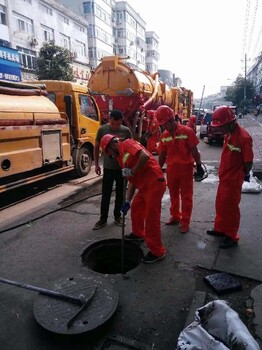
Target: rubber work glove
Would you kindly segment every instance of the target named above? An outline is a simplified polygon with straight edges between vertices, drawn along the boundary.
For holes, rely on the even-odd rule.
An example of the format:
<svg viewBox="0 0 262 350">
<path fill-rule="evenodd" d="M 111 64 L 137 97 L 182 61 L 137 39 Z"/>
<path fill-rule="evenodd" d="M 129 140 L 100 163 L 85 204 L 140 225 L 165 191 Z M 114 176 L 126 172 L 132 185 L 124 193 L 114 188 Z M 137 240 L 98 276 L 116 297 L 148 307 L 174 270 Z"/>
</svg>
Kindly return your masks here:
<svg viewBox="0 0 262 350">
<path fill-rule="evenodd" d="M 123 168 L 122 171 L 122 176 L 124 177 L 128 177 L 133 175 L 132 170 L 133 169 L 127 168 Z"/>
<path fill-rule="evenodd" d="M 128 211 L 130 208 L 130 203 L 131 202 L 127 201 L 122 205 L 121 209 L 121 213 L 122 212 L 124 216 L 126 216 Z"/>
<path fill-rule="evenodd" d="M 197 176 L 198 176 L 202 178 L 205 172 L 202 166 L 202 164 L 197 164 Z"/>
</svg>

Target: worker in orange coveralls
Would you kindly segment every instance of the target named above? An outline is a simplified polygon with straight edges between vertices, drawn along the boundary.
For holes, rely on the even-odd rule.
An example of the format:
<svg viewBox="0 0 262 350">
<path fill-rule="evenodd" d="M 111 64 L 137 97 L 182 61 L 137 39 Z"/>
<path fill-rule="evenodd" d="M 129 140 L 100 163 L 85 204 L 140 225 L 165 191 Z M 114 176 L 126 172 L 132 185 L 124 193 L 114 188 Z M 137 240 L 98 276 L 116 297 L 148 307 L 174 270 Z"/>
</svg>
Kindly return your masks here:
<svg viewBox="0 0 262 350">
<path fill-rule="evenodd" d="M 122 174 L 128 181 L 128 187 L 126 196 L 126 200 L 123 204 L 122 208 L 122 212 L 125 216 L 130 208 L 131 199 L 131 211 L 132 233 L 125 236 L 126 240 L 145 241 L 149 250 L 148 254 L 143 257 L 142 261 L 145 263 L 152 263 L 161 260 L 165 257 L 166 250 L 161 241 L 161 225 L 160 221 L 161 211 L 161 201 L 166 188 L 166 183 L 161 169 L 157 161 L 141 144 L 131 139 L 122 140 L 112 134 L 107 134 L 102 137 L 101 142 L 102 149 L 109 155 L 117 159 L 122 169 Z"/>
<path fill-rule="evenodd" d="M 151 153 L 157 153 L 157 144 L 159 141 L 160 135 L 160 131 L 158 122 L 155 116 L 155 111 L 153 110 L 149 110 L 148 112 L 147 110 L 148 125 L 147 132 L 146 130 L 147 140 L 147 147 L 146 145 L 147 150 Z"/>
<path fill-rule="evenodd" d="M 196 134 L 197 128 L 196 130 L 197 121 L 197 117 L 195 115 L 191 115 L 193 116 L 190 116 L 188 123 L 187 121 L 187 126 L 190 127 Z"/>
<path fill-rule="evenodd" d="M 224 237 L 220 244 L 220 248 L 224 249 L 236 246 L 239 239 L 238 231 L 240 223 L 240 211 L 239 206 L 241 198 L 242 185 L 245 176 L 249 174 L 253 164 L 253 150 L 252 148 L 253 142 L 251 137 L 246 130 L 239 126 L 236 120 L 236 116 L 230 107 L 221 106 L 213 112 L 211 125 L 222 129 L 225 134 L 223 147 L 219 171 L 219 183 L 216 198 L 216 214 L 213 230 L 207 230 L 207 234 L 214 236 Z"/>
<path fill-rule="evenodd" d="M 199 141 L 192 129 L 175 121 L 173 110 L 167 106 L 159 106 L 156 112 L 156 116 L 160 125 L 162 125 L 165 130 L 161 135 L 158 148 L 159 152 L 159 162 L 161 169 L 166 161 L 167 167 L 166 171 L 167 175 L 167 182 L 170 194 L 171 203 L 170 210 L 171 217 L 165 225 L 174 225 L 180 223 L 180 232 L 185 233 L 189 232 L 189 228 L 193 205 L 193 170 L 194 160 L 196 163 L 197 171 L 196 175 L 202 178 L 205 172 L 201 164 L 201 159 L 200 154 L 197 148 Z M 181 205 L 180 202 L 180 196 L 181 198 Z"/>
</svg>

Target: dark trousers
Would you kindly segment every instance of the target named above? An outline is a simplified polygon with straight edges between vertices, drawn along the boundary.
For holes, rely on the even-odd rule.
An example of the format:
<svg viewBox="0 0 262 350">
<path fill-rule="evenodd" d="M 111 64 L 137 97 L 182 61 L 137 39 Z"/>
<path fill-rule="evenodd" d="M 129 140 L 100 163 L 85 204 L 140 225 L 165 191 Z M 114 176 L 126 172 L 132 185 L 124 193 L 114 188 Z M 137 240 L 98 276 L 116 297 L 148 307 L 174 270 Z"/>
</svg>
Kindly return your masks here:
<svg viewBox="0 0 262 350">
<path fill-rule="evenodd" d="M 121 169 L 106 169 L 104 168 L 103 172 L 102 191 L 101 210 L 101 214 L 100 219 L 106 221 L 108 217 L 109 208 L 111 196 L 113 188 L 114 180 L 115 182 L 115 194 L 114 217 L 118 219 L 121 215 L 121 208 L 123 204 L 123 193 L 124 181 Z"/>
</svg>

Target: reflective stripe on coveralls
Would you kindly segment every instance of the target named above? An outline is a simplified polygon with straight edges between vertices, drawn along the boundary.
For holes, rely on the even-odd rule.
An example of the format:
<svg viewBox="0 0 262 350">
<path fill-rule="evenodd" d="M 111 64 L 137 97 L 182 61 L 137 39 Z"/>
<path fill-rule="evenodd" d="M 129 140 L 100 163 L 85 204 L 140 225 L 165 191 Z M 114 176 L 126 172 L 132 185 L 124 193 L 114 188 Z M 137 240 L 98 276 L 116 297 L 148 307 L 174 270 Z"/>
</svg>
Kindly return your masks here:
<svg viewBox="0 0 262 350">
<path fill-rule="evenodd" d="M 219 171 L 219 184 L 216 199 L 216 214 L 214 226 L 214 229 L 219 232 L 223 232 L 227 236 L 236 241 L 239 240 L 238 230 L 240 223 L 240 211 L 239 206 L 241 198 L 241 194 L 242 186 L 245 174 L 244 169 L 244 163 L 252 162 L 253 160 L 252 139 L 246 131 L 237 124 L 235 129 L 231 136 L 229 133 L 225 137 Z"/>
<path fill-rule="evenodd" d="M 161 168 L 156 160 L 144 147 L 134 140 L 128 139 L 119 143 L 119 157 L 117 158 L 122 168 L 124 167 L 133 168 L 137 162 L 139 150 L 145 150 L 150 157 L 142 169 L 134 175 L 127 178 L 129 182 L 133 184 L 138 190 L 132 201 L 131 206 L 132 232 L 136 235 L 145 238 L 145 241 L 152 254 L 156 256 L 162 256 L 166 251 L 161 242 L 161 224 L 160 220 L 161 210 L 161 201 L 166 188 L 166 183 Z"/>
</svg>

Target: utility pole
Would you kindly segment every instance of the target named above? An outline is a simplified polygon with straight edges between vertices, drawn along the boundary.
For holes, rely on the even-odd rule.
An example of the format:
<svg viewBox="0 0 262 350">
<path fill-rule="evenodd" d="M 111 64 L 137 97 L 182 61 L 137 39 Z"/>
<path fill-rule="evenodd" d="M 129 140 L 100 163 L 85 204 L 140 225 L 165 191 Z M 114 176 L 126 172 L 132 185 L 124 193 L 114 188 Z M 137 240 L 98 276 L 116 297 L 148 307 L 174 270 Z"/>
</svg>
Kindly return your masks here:
<svg viewBox="0 0 262 350">
<path fill-rule="evenodd" d="M 205 84 L 203 87 L 202 94 L 199 107 L 199 114 L 200 116 L 200 112 L 202 105 L 203 97 L 205 88 Z"/>
</svg>

